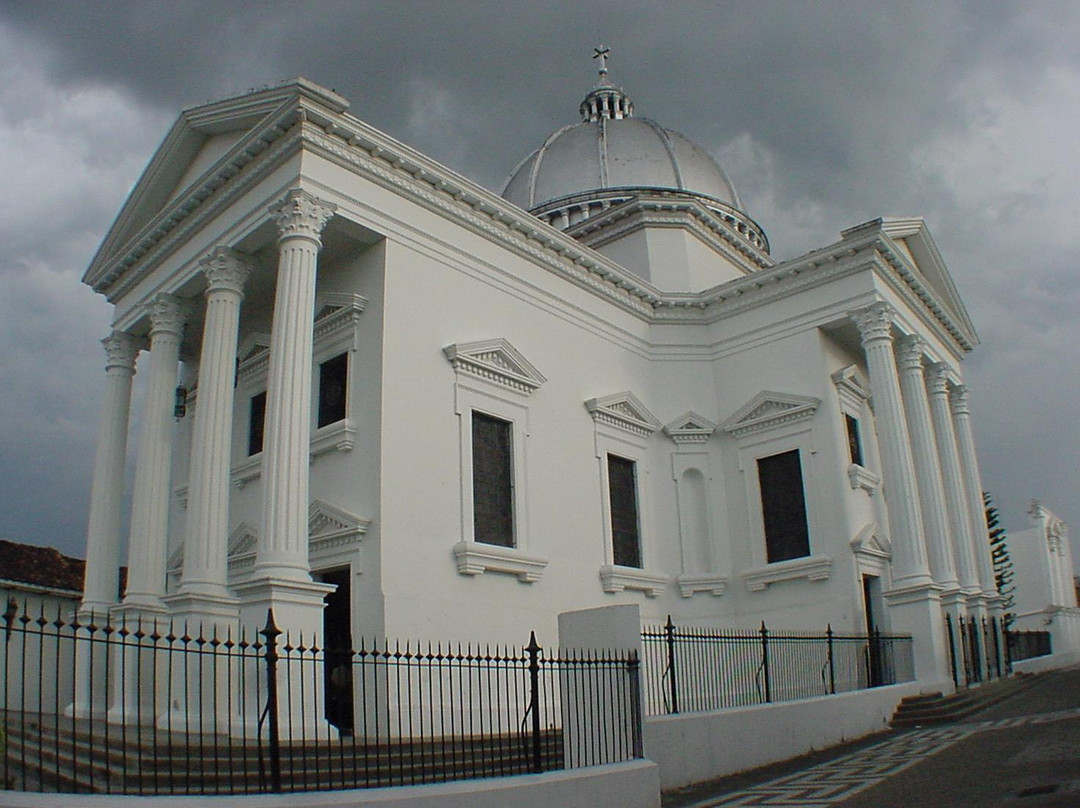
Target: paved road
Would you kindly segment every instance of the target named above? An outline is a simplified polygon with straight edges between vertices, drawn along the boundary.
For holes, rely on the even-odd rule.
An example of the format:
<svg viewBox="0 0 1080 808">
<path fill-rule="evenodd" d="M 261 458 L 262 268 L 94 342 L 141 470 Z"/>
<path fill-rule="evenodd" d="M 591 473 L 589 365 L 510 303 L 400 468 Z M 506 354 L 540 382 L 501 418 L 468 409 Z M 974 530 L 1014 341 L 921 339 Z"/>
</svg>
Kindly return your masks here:
<svg viewBox="0 0 1080 808">
<path fill-rule="evenodd" d="M 886 733 L 863 742 L 719 781 L 710 788 L 665 796 L 664 808 L 742 808 L 750 806 L 771 806 L 775 808 L 1047 808 L 1080 808 L 1080 667 L 1040 675 L 1031 686 L 957 724 Z"/>
</svg>

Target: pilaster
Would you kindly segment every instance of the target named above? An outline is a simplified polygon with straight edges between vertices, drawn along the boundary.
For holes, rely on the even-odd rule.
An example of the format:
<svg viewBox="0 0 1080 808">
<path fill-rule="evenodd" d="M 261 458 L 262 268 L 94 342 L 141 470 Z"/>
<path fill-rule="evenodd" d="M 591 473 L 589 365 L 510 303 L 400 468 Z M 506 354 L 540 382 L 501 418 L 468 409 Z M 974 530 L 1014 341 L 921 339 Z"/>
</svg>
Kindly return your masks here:
<svg viewBox="0 0 1080 808">
<path fill-rule="evenodd" d="M 938 451 L 932 426 L 923 365 L 924 340 L 915 334 L 902 337 L 897 343 L 897 357 L 913 457 L 931 573 L 934 580 L 948 592 L 959 588 L 952 551 Z"/>
<path fill-rule="evenodd" d="M 124 605 L 157 612 L 165 611 L 161 598 L 164 593 L 172 447 L 173 414 L 180 348 L 186 316 L 184 303 L 174 295 L 160 294 L 149 304 L 150 326 L 150 366 L 137 459 L 128 554 L 128 582 Z"/>
</svg>

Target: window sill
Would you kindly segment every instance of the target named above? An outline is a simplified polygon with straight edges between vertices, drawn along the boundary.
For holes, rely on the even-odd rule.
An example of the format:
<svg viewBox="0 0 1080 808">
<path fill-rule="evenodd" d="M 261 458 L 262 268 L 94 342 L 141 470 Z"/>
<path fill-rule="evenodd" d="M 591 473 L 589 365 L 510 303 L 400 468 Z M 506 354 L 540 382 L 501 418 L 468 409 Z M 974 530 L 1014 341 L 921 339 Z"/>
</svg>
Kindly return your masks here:
<svg viewBox="0 0 1080 808">
<path fill-rule="evenodd" d="M 528 555 L 517 549 L 482 543 L 462 541 L 456 544 L 453 549 L 458 572 L 463 575 L 473 576 L 491 572 L 499 572 L 514 575 L 523 583 L 532 583 L 540 579 L 548 563 L 547 559 Z"/>
<path fill-rule="evenodd" d="M 852 489 L 865 489 L 871 496 L 879 489 L 881 480 L 879 476 L 861 465 L 855 464 L 850 464 L 847 470 L 848 477 Z"/>
<path fill-rule="evenodd" d="M 718 597 L 725 593 L 727 584 L 727 576 L 710 573 L 699 573 L 697 574 L 681 574 L 677 576 L 676 581 L 682 597 L 689 598 L 698 593 L 706 592 Z"/>
<path fill-rule="evenodd" d="M 627 589 L 643 591 L 647 597 L 656 597 L 666 586 L 669 581 L 669 576 L 646 572 L 641 569 L 616 565 L 605 565 L 600 568 L 599 573 L 604 592 L 611 593 L 616 593 Z"/>
<path fill-rule="evenodd" d="M 821 555 L 787 560 L 770 564 L 765 567 L 746 570 L 740 573 L 750 591 L 760 591 L 772 584 L 784 581 L 805 578 L 811 581 L 823 581 L 830 577 L 832 561 L 829 556 Z"/>
<path fill-rule="evenodd" d="M 310 457 L 312 462 L 321 455 L 335 451 L 344 452 L 351 451 L 355 445 L 356 429 L 350 420 L 346 419 L 322 428 L 313 433 L 310 443 Z M 260 477 L 264 453 L 261 451 L 232 466 L 231 478 L 234 485 L 239 488 Z"/>
</svg>

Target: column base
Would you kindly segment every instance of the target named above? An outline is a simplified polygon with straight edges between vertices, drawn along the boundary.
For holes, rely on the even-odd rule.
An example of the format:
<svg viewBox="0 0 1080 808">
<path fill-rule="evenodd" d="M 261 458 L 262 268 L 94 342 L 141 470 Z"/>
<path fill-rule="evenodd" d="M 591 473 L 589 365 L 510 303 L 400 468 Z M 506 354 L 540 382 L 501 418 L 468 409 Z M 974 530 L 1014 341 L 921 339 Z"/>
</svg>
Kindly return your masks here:
<svg viewBox="0 0 1080 808">
<path fill-rule="evenodd" d="M 892 630 L 911 634 L 913 639 L 914 674 L 917 681 L 927 689 L 939 690 L 950 692 L 954 689 L 948 653 L 941 599 L 941 588 L 932 583 L 895 589 L 884 593 Z"/>
<path fill-rule="evenodd" d="M 219 638 L 226 631 L 235 631 L 239 627 L 240 601 L 234 596 L 227 594 L 221 596 L 181 591 L 164 599 L 175 628 L 197 632 L 208 638 L 217 630 Z"/>
</svg>

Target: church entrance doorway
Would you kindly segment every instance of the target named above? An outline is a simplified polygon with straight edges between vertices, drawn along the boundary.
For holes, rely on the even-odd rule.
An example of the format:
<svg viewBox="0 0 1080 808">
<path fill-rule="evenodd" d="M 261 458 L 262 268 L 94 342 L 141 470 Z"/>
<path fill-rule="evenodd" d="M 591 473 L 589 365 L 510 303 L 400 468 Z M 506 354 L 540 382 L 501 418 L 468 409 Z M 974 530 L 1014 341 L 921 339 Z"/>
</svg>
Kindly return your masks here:
<svg viewBox="0 0 1080 808">
<path fill-rule="evenodd" d="M 353 695 L 351 661 L 352 638 L 351 631 L 351 576 L 349 567 L 320 572 L 318 577 L 322 582 L 335 585 L 338 589 L 326 596 L 323 615 L 324 661 L 324 684 L 326 719 L 343 734 L 353 734 Z"/>
<path fill-rule="evenodd" d="M 883 659 L 881 633 L 879 618 L 881 611 L 881 586 L 879 576 L 863 575 L 862 579 L 864 604 L 868 639 L 866 664 L 867 670 L 868 686 L 873 687 L 879 686 L 884 683 Z"/>
</svg>

